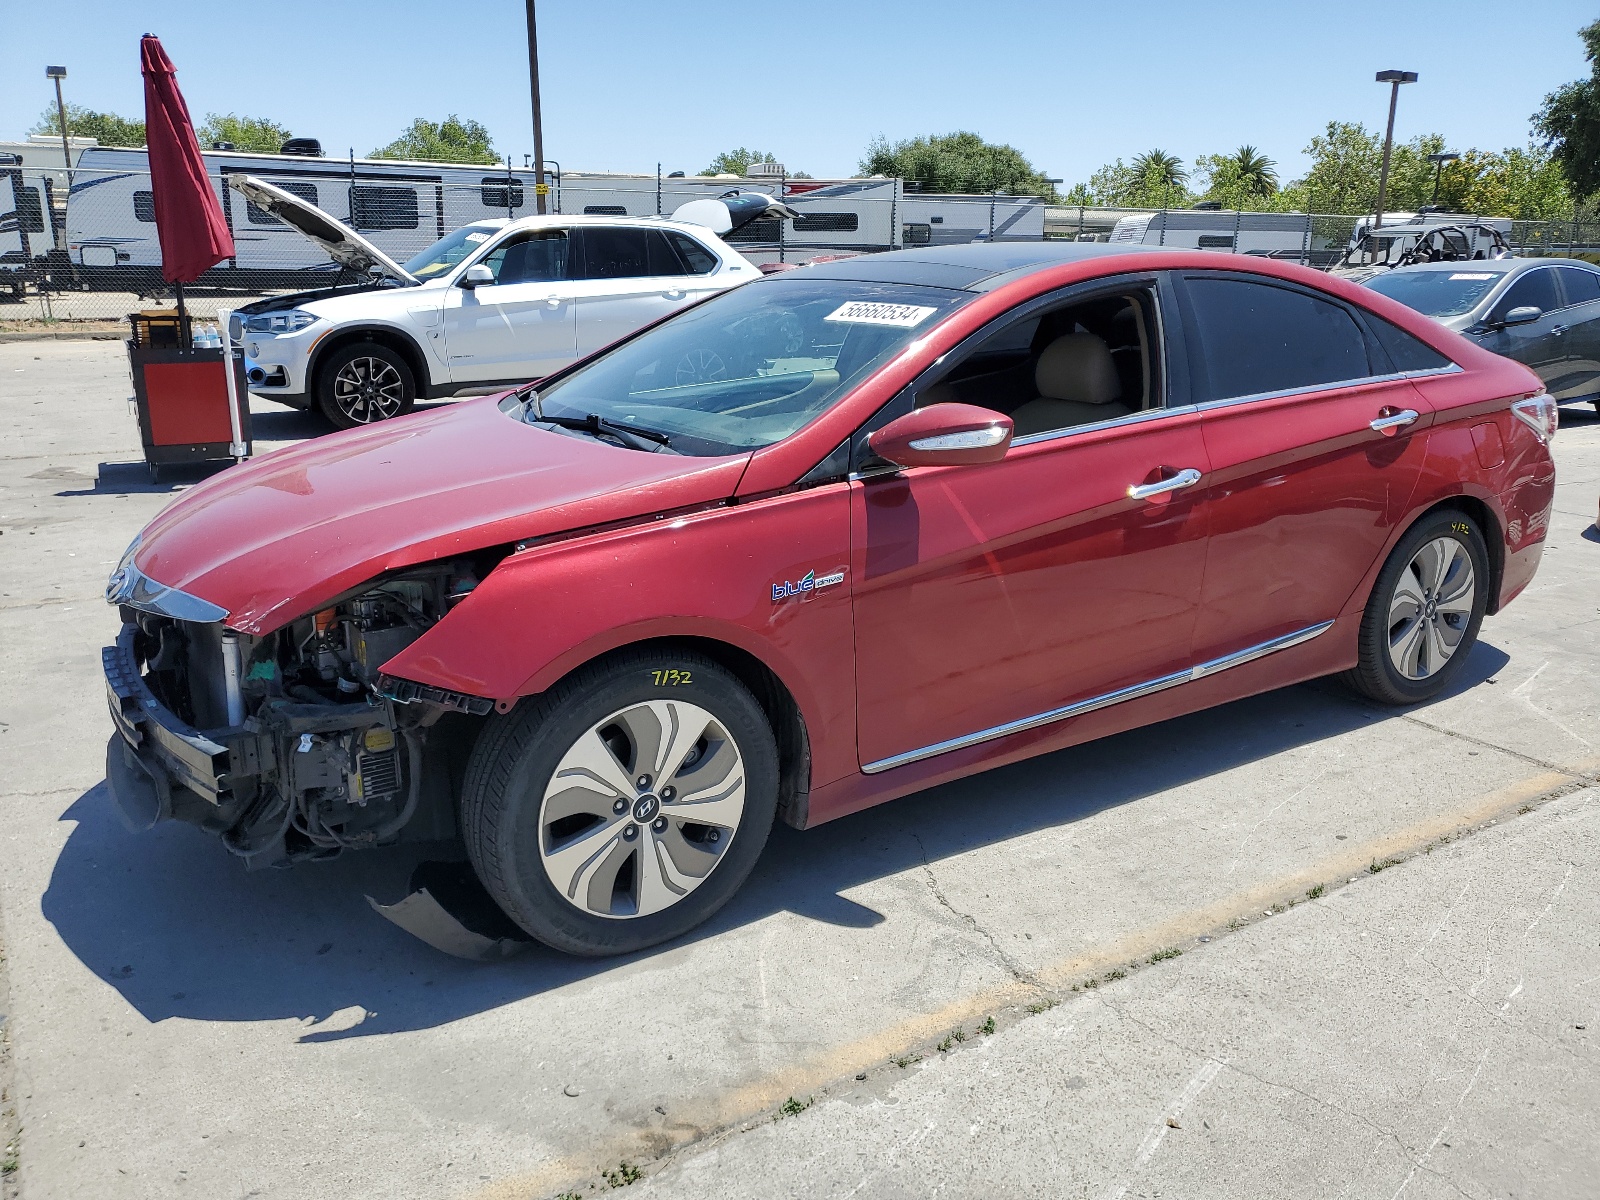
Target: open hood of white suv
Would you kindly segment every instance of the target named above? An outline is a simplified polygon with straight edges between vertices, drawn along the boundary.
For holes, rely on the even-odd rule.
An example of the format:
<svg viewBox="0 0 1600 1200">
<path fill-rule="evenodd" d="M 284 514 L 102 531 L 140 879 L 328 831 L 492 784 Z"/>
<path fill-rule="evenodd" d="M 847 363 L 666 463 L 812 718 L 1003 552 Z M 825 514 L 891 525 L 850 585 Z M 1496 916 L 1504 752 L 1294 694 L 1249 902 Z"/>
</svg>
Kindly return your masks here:
<svg viewBox="0 0 1600 1200">
<path fill-rule="evenodd" d="M 413 286 L 420 282 L 360 234 L 319 208 L 283 189 L 249 175 L 227 174 L 227 183 L 257 207 L 277 217 L 323 248 L 332 259 L 362 278 L 375 268 L 399 282 Z"/>
</svg>

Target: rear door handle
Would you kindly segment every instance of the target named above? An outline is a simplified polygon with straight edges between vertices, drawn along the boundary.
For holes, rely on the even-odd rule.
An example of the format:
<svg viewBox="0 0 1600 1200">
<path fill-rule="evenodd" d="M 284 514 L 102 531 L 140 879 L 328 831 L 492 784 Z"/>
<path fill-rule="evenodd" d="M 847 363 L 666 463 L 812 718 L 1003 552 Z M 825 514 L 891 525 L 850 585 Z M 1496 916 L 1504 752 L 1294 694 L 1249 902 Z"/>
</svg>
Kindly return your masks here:
<svg viewBox="0 0 1600 1200">
<path fill-rule="evenodd" d="M 552 294 L 546 297 L 545 302 L 547 305 L 553 308 L 559 307 L 563 301 L 563 297 L 557 294 Z"/>
<path fill-rule="evenodd" d="M 1202 474 L 1198 469 L 1187 468 L 1179 471 L 1169 478 L 1154 483 L 1129 485 L 1128 494 L 1131 499 L 1145 500 L 1192 486 L 1201 480 Z"/>
<path fill-rule="evenodd" d="M 1374 431 L 1390 436 L 1396 431 L 1417 421 L 1419 416 L 1417 411 L 1408 409 L 1396 411 L 1385 409 L 1379 417 L 1370 422 L 1370 428 Z"/>
</svg>

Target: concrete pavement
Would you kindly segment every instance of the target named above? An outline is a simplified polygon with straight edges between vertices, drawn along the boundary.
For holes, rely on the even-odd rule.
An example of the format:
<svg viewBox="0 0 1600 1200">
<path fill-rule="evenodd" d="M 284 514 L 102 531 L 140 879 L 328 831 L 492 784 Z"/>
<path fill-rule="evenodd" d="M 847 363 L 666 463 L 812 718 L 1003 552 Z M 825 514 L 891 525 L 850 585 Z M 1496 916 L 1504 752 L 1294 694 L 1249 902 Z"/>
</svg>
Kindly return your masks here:
<svg viewBox="0 0 1600 1200">
<path fill-rule="evenodd" d="M 108 722 L 97 651 L 116 626 L 99 597 L 105 575 L 132 534 L 172 495 L 143 481 L 121 346 L 105 343 L 0 344 L 0 939 L 11 999 L 4 1001 L 22 1129 L 18 1173 L 25 1197 L 540 1197 L 605 1187 L 622 1163 L 650 1166 L 671 1157 L 650 1188 L 735 1191 L 721 1164 L 743 1162 L 759 1183 L 779 1168 L 761 1147 L 775 1137 L 795 1138 L 795 1164 L 813 1128 L 840 1163 L 885 1153 L 921 1128 L 891 1118 L 923 1104 L 937 1131 L 981 1107 L 1010 1125 L 987 1139 L 1017 1166 L 985 1194 L 1062 1190 L 1046 1160 L 1075 1163 L 1083 1186 L 1110 1187 L 1140 1155 L 1154 1112 L 1196 1086 L 1195 1104 L 1246 1085 L 1217 1038 L 1216 1011 L 1261 1035 L 1239 1051 L 1251 1070 L 1273 1080 L 1312 1080 L 1314 1063 L 1265 979 L 1328 1015 L 1332 1030 L 1384 1032 L 1384 1051 L 1359 1060 L 1390 1089 L 1415 1091 L 1424 1078 L 1405 1047 L 1410 1009 L 1454 1019 L 1417 978 L 1390 993 L 1352 988 L 1369 960 L 1337 941 L 1316 954 L 1343 955 L 1339 970 L 1292 970 L 1298 950 L 1327 937 L 1332 914 L 1400 885 L 1422 869 L 1412 863 L 1371 875 L 1366 868 L 1489 825 L 1501 836 L 1569 812 L 1572 829 L 1589 829 L 1584 788 L 1600 765 L 1600 539 L 1589 529 L 1600 481 L 1600 421 L 1574 410 L 1556 443 L 1561 482 L 1549 554 L 1530 590 L 1486 626 L 1459 689 L 1433 704 L 1399 714 L 1356 702 L 1332 684 L 1308 684 L 938 788 L 801 835 L 781 828 L 742 894 L 708 926 L 672 946 L 621 961 L 580 962 L 541 952 L 488 968 L 447 960 L 372 915 L 363 894 L 391 900 L 403 890 L 411 865 L 438 850 L 392 850 L 284 872 L 247 873 L 212 838 L 172 825 L 138 836 L 124 832 L 106 807 L 101 780 Z M 1458 878 L 1474 878 L 1484 919 L 1514 924 L 1558 862 L 1532 842 L 1510 856 L 1491 854 Z M 1271 1105 L 1239 1101 L 1260 1130 L 1220 1145 L 1218 1167 L 1234 1187 L 1281 1170 L 1287 1194 L 1309 1194 L 1289 1162 L 1296 1122 L 1261 1126 Z M 1596 977 L 1593 902 L 1558 903 L 1529 932 L 1549 980 Z M 1061 1021 L 1100 1031 L 1094 1057 L 1060 1078 L 1029 1067 Z M 1161 1175 L 1177 1132 L 1130 1177 L 1128 1193 L 1202 1191 L 1198 1175 Z M 1473 1092 L 1563 1122 L 1582 1089 Z M 1340 1162 L 1347 1195 L 1392 1194 L 1389 1153 Z M 1597 1135 L 1568 1127 L 1571 1137 L 1523 1150 L 1554 1167 L 1582 1167 Z M 1429 897 L 1362 920 L 1392 922 L 1398 947 L 1444 911 Z M 979 1073 L 958 1096 L 940 1083 L 986 1062 L 1040 1100 L 987 1090 Z M 262 409 L 263 444 L 317 433 L 314 418 Z M 1415 1158 L 1430 1138 L 1378 1102 L 1346 1105 L 1399 1131 Z M 1168 996 L 1163 1034 L 1139 1039 L 1109 1005 L 1145 1018 Z M 903 1157 L 972 1155 L 967 1143 L 928 1133 Z M 922 1194 L 896 1167 L 855 1194 Z M 792 1194 L 847 1195 L 849 1174 L 813 1170 L 811 1190 Z M 800 1118 L 768 1120 L 789 1097 L 824 1099 Z M 959 1026 L 980 1051 L 940 1055 L 937 1045 Z M 1466 970 L 1448 928 L 1437 957 L 1444 971 Z M 972 1194 L 955 1167 L 936 1177 L 948 1195 Z M 1320 883 L 1330 894 L 1264 919 Z M 1485 834 L 1447 844 L 1451 856 L 1483 844 Z M 1100 979 L 1089 1005 L 1071 987 Z M 1132 969 L 1171 947 L 1183 956 Z M 875 1099 L 853 1102 L 857 1074 Z M 1459 1176 L 1494 1195 L 1493 1178 Z"/>
</svg>

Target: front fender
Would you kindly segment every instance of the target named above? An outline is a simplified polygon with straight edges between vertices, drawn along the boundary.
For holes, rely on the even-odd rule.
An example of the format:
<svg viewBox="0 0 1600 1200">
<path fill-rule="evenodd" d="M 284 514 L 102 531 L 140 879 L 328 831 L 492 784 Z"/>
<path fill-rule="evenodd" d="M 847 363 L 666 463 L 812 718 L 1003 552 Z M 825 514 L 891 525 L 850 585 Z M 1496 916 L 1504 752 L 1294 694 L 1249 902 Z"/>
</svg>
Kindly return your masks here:
<svg viewBox="0 0 1600 1200">
<path fill-rule="evenodd" d="M 439 623 L 383 667 L 383 673 L 445 690 L 492 698 L 502 705 L 546 689 L 583 664 L 619 647 L 671 636 L 710 639 L 736 647 L 763 662 L 788 688 L 804 719 L 812 744 L 814 778 L 818 784 L 847 775 L 855 766 L 854 639 L 849 576 L 849 509 L 847 485 L 843 483 L 530 547 L 508 557 Z M 774 599 L 775 587 L 807 578 L 843 575 L 840 583 Z"/>
</svg>

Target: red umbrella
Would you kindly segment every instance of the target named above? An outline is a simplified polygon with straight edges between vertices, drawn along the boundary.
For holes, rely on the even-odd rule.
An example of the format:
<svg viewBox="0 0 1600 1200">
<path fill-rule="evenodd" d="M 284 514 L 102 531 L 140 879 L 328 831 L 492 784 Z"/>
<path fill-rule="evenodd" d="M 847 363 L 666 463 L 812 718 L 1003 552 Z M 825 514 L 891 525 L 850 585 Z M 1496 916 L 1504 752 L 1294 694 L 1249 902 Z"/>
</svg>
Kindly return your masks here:
<svg viewBox="0 0 1600 1200">
<path fill-rule="evenodd" d="M 162 278 L 174 284 L 181 321 L 185 325 L 181 284 L 195 281 L 206 269 L 235 254 L 235 246 L 217 196 L 210 183 L 188 110 L 176 83 L 175 69 L 156 36 L 147 34 L 141 40 L 142 71 L 145 82 L 146 131 L 155 221 L 162 254 Z"/>
</svg>

